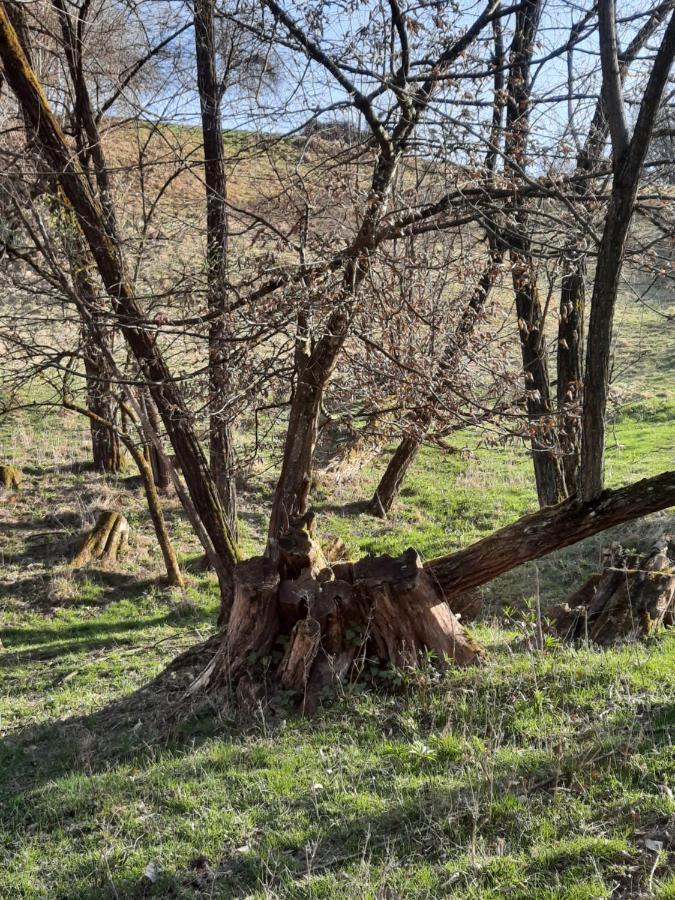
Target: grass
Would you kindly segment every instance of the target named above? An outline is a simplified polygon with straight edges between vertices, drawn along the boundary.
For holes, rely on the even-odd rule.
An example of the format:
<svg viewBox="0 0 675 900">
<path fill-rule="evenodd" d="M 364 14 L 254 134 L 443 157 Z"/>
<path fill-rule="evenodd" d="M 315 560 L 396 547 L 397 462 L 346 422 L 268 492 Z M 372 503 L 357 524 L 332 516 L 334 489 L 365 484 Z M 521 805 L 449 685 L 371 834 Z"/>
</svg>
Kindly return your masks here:
<svg viewBox="0 0 675 900">
<path fill-rule="evenodd" d="M 398 673 L 386 687 L 351 685 L 312 720 L 303 720 L 282 704 L 238 722 L 222 711 L 202 710 L 187 720 L 172 713 L 183 686 L 151 681 L 181 651 L 212 633 L 218 596 L 211 576 L 193 576 L 185 594 L 162 589 L 161 569 L 136 480 L 96 476 L 81 465 L 87 453 L 87 430 L 72 416 L 34 417 L 4 428 L 5 454 L 24 463 L 25 490 L 2 511 L 2 695 L 0 699 L 0 898 L 202 897 L 243 898 L 490 898 L 673 897 L 673 877 L 675 634 L 663 632 L 646 642 L 607 650 L 551 646 L 534 653 L 525 639 L 530 625 L 525 604 L 538 583 L 545 603 L 553 602 L 597 562 L 600 547 L 617 533 L 566 550 L 531 567 L 511 573 L 486 589 L 486 615 L 475 631 L 490 653 L 486 665 L 469 671 Z M 396 551 L 413 542 L 428 556 L 472 540 L 518 515 L 533 502 L 526 457 L 512 450 L 471 448 L 463 457 L 425 450 L 392 521 L 383 523 L 359 514 L 354 501 L 369 491 L 383 462 L 376 459 L 337 493 L 326 475 L 317 492 L 326 532 L 343 534 L 352 550 Z M 58 568 L 70 542 L 103 506 L 123 507 L 136 534 L 128 558 L 113 571 L 92 569 L 70 576 Z M 611 478 L 618 482 L 666 466 L 670 422 L 623 415 L 616 423 L 616 441 L 611 450 Z M 665 513 L 617 532 L 623 541 L 645 543 L 672 520 Z M 175 506 L 168 504 L 173 533 L 184 565 L 199 552 Z M 258 546 L 262 516 L 245 521 L 247 544 Z M 250 497 L 262 505 L 265 485 Z"/>
<path fill-rule="evenodd" d="M 218 600 L 213 577 L 192 574 L 186 592 L 168 592 L 137 479 L 100 477 L 87 469 L 88 434 L 80 419 L 37 409 L 0 424 L 1 455 L 21 466 L 26 479 L 22 492 L 0 507 L 0 898 L 388 898 L 675 898 L 675 749 L 675 635 L 671 629 L 646 641 L 605 650 L 549 644 L 544 652 L 531 650 L 529 602 L 538 591 L 544 607 L 560 599 L 599 563 L 602 547 L 613 540 L 641 547 L 673 524 L 667 512 L 613 531 L 507 574 L 484 589 L 485 615 L 474 631 L 490 653 L 482 667 L 439 675 L 430 665 L 415 673 L 394 673 L 385 685 L 350 685 L 310 721 L 300 718 L 280 702 L 239 722 L 223 710 L 199 709 L 189 719 L 174 713 L 185 686 L 159 674 L 176 655 L 213 632 Z M 414 544 L 426 558 L 468 544 L 534 506 L 529 457 L 519 447 L 480 447 L 471 433 L 456 435 L 461 455 L 424 449 L 391 519 L 381 522 L 360 512 L 386 462 L 386 454 L 369 460 L 341 481 L 324 472 L 315 491 L 323 535 L 341 535 L 352 553 L 398 552 Z M 675 391 L 672 382 L 672 348 L 656 314 L 628 308 L 620 316 L 612 418 L 608 444 L 608 482 L 617 485 L 673 466 Z M 114 570 L 92 568 L 71 575 L 60 566 L 73 542 L 101 508 L 123 508 L 134 530 L 129 555 Z M 256 552 L 263 539 L 271 476 L 267 472 L 249 485 L 242 499 L 244 552 Z M 166 511 L 181 562 L 187 569 L 200 550 L 174 502 Z M 648 362 L 637 350 L 644 344 L 652 349 Z"/>
</svg>

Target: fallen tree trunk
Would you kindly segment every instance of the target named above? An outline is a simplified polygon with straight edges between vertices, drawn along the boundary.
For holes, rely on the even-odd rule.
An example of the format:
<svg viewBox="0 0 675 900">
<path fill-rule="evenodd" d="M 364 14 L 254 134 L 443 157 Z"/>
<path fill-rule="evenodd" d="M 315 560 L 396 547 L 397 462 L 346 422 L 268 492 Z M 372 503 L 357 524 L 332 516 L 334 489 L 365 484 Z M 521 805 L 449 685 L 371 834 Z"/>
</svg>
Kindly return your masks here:
<svg viewBox="0 0 675 900">
<path fill-rule="evenodd" d="M 475 612 L 478 599 L 472 589 L 511 569 L 611 527 L 675 504 L 675 472 L 669 472 L 618 490 L 607 491 L 591 502 L 569 500 L 524 518 L 468 548 L 422 565 L 412 547 L 399 557 L 367 557 L 359 561 L 327 564 L 314 538 L 313 514 L 295 518 L 291 529 L 279 538 L 275 558 L 258 557 L 239 564 L 235 572 L 234 600 L 228 628 L 201 650 L 209 660 L 191 684 L 191 695 L 204 691 L 221 699 L 233 691 L 243 706 L 259 703 L 269 688 L 293 692 L 306 710 L 314 708 L 330 685 L 359 675 L 366 666 L 416 667 L 421 655 L 431 651 L 441 663 L 470 664 L 480 659 L 484 652 L 463 629 L 451 608 L 463 604 Z M 199 666 L 199 649 L 176 661 L 177 665 Z"/>
<path fill-rule="evenodd" d="M 104 564 L 109 564 L 119 559 L 128 545 L 129 527 L 127 520 L 121 513 L 114 511 L 106 511 L 100 515 L 95 525 L 85 537 L 76 555 L 67 568 L 73 569 L 81 567 L 94 560 L 99 561 Z"/>
<path fill-rule="evenodd" d="M 644 556 L 627 554 L 621 547 L 612 547 L 601 573 L 595 574 L 564 603 L 548 611 L 547 615 L 557 636 L 567 641 L 586 640 L 602 645 L 610 644 L 619 640 L 646 636 L 662 625 L 672 625 L 675 608 L 675 543 L 666 539 L 658 543 L 650 554 Z"/>
<path fill-rule="evenodd" d="M 541 557 L 617 525 L 675 505 L 675 471 L 669 471 L 622 488 L 604 491 L 594 499 L 586 502 L 576 499 L 571 499 L 522 518 L 461 551 L 429 561 L 424 568 L 451 605 L 453 596 L 479 586 L 524 563 Z"/>
</svg>

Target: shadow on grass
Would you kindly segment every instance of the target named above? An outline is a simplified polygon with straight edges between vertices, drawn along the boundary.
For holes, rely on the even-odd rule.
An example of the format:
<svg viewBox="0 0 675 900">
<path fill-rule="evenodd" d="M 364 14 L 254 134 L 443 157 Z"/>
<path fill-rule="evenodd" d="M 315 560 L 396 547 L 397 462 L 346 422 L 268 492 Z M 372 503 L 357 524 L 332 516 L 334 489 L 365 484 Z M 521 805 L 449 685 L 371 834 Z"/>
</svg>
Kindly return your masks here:
<svg viewBox="0 0 675 900">
<path fill-rule="evenodd" d="M 157 882 L 123 875 L 74 895 L 83 900 L 109 896 L 126 898 L 211 896 L 244 898 L 264 887 L 285 887 L 284 896 L 314 896 L 308 878 L 319 875 L 343 875 L 351 865 L 353 879 L 359 877 L 353 870 L 367 859 L 369 867 L 442 865 L 451 856 L 471 858 L 477 840 L 485 857 L 474 864 L 468 861 L 453 883 L 453 892 L 465 887 L 487 892 L 504 886 L 502 879 L 510 866 L 518 867 L 518 878 L 543 890 L 551 878 L 559 883 L 599 875 L 614 883 L 628 878 L 630 891 L 619 896 L 638 896 L 648 875 L 651 860 L 642 853 L 626 854 L 624 833 L 614 841 L 609 833 L 600 837 L 579 835 L 573 822 L 559 835 L 537 846 L 536 823 L 528 834 L 528 816 L 533 806 L 541 817 L 555 803 L 566 804 L 571 796 L 586 793 L 585 779 L 611 778 L 628 763 L 623 748 L 627 733 L 608 724 L 606 730 L 587 743 L 560 755 L 551 753 L 545 758 L 502 761 L 488 772 L 479 767 L 460 771 L 452 764 L 420 784 L 418 779 L 400 789 L 384 810 L 370 814 L 351 808 L 346 796 L 337 821 L 334 812 L 321 817 L 315 814 L 316 800 L 300 789 L 292 802 L 295 813 L 306 812 L 305 821 L 313 821 L 305 841 L 299 847 L 296 835 L 278 835 L 269 843 L 261 827 L 256 844 L 245 854 L 231 848 L 218 859 L 208 860 L 206 870 L 193 862 L 184 868 L 159 872 Z M 642 722 L 652 746 L 669 741 L 662 728 L 650 726 L 673 718 L 673 704 L 653 707 L 651 720 Z M 507 846 L 514 855 L 503 863 L 490 848 Z M 641 778 L 622 771 L 624 783 Z"/>
<path fill-rule="evenodd" d="M 58 629 L 42 628 L 7 628 L 0 631 L 0 637 L 6 650 L 0 657 L 0 670 L 19 667 L 31 662 L 51 659 L 64 655 L 86 653 L 125 646 L 133 646 L 137 641 L 136 632 L 150 628 L 183 624 L 187 617 L 178 609 L 174 609 L 152 618 L 143 617 L 136 620 L 127 620 L 112 622 L 103 622 L 96 620 L 65 627 L 61 623 Z M 190 611 L 189 624 L 196 625 L 211 623 L 213 617 L 209 610 L 199 608 Z M 16 646 L 29 645 L 24 649 L 11 649 Z"/>
<path fill-rule="evenodd" d="M 638 747 L 669 746 L 675 703 L 646 704 L 629 724 L 622 710 L 567 749 L 496 758 L 491 766 L 460 766 L 458 760 L 413 761 L 407 754 L 393 764 L 402 766 L 401 774 L 427 775 L 422 784 L 417 776 L 399 783 L 396 791 L 384 788 L 386 808 L 370 813 L 358 806 L 352 810 L 346 795 L 338 815 L 313 816 L 317 800 L 300 786 L 292 801 L 294 811 L 305 809 L 312 831 L 300 847 L 294 834 L 267 842 L 263 831 L 249 854 L 227 849 L 219 859 L 210 861 L 209 878 L 188 868 L 162 872 L 155 883 L 120 872 L 70 897 L 189 897 L 200 891 L 217 896 L 242 897 L 260 889 L 264 878 L 298 883 L 312 874 L 338 872 L 362 859 L 366 847 L 370 863 L 383 865 L 392 854 L 403 860 L 442 861 L 450 844 L 454 853 L 469 851 L 478 830 L 483 847 L 502 842 L 522 850 L 534 836 L 525 833 L 524 802 L 544 807 L 577 795 L 584 797 L 591 783 L 621 774 L 623 788 L 640 786 L 643 776 L 638 767 L 631 767 L 630 754 Z M 42 834 L 60 828 L 65 811 L 53 782 L 70 774 L 83 774 L 90 783 L 78 801 L 85 804 L 88 793 L 97 791 L 96 776 L 109 774 L 116 765 L 150 766 L 165 754 L 179 765 L 183 750 L 191 753 L 212 736 L 239 743 L 240 766 L 255 749 L 243 739 L 251 728 L 226 725 L 207 706 L 187 712 L 183 703 L 190 676 L 184 670 L 164 672 L 148 685 L 92 714 L 31 726 L 0 741 L 0 826 L 19 835 L 39 822 Z M 571 864 L 609 869 L 616 860 L 609 844 L 606 861 L 587 849 L 553 851 L 546 859 L 522 860 L 523 871 L 562 873 Z M 320 717 L 306 724 L 308 742 L 327 725 Z M 492 887 L 488 869 L 470 873 L 486 891 Z M 95 622 L 72 627 L 73 640 L 95 630 Z M 29 637 L 44 643 L 50 636 L 39 631 Z M 185 756 L 186 777 L 193 777 L 190 758 Z M 107 875 L 88 871 L 82 877 L 100 879 Z M 383 764 L 377 758 L 371 763 L 374 774 Z M 382 722 L 382 739 L 390 732 Z M 579 857 L 569 862 L 569 852 Z M 267 737 L 275 735 L 271 724 Z"/>
</svg>

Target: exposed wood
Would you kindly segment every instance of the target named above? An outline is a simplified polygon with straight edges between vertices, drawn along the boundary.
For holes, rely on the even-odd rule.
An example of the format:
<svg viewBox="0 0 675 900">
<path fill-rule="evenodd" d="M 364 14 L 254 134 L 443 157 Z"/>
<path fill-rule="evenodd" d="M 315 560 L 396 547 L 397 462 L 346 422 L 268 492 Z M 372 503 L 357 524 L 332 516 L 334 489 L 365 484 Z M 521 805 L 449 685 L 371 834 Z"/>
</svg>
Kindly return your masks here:
<svg viewBox="0 0 675 900">
<path fill-rule="evenodd" d="M 313 565 L 318 556 L 306 524 L 281 537 L 280 546 L 287 548 L 276 562 L 264 556 L 240 564 L 236 569 L 235 598 L 227 632 L 223 634 L 222 646 L 190 689 L 240 694 L 239 682 L 243 679 L 242 694 L 250 700 L 256 664 L 269 660 L 273 647 L 286 643 L 284 655 L 276 670 L 267 669 L 271 692 L 278 688 L 294 692 L 307 710 L 314 708 L 326 690 L 335 690 L 335 683 L 359 674 L 363 666 L 417 667 L 421 654 L 433 653 L 439 665 L 453 662 L 465 666 L 479 660 L 484 651 L 467 635 L 423 568 L 417 552 L 411 548 L 399 557 L 367 557 L 354 563 L 339 563 L 332 568 Z"/>
<path fill-rule="evenodd" d="M 451 605 L 453 596 L 483 584 L 524 563 L 543 556 L 614 526 L 675 505 L 675 471 L 669 471 L 622 488 L 604 491 L 592 501 L 585 502 L 574 498 L 524 517 L 463 550 L 428 562 L 425 567 Z"/>
<path fill-rule="evenodd" d="M 10 464 L 0 464 L 0 487 L 3 491 L 12 492 L 19 490 L 23 477 L 19 469 Z"/>
<path fill-rule="evenodd" d="M 129 528 L 127 520 L 121 513 L 114 511 L 106 511 L 100 515 L 96 523 L 83 540 L 77 553 L 67 567 L 74 569 L 81 567 L 93 561 L 99 561 L 106 565 L 113 563 L 122 556 L 128 544 Z"/>
<path fill-rule="evenodd" d="M 662 625 L 672 625 L 675 608 L 675 544 L 666 539 L 659 543 L 651 553 L 643 557 L 627 555 L 620 547 L 613 547 L 601 573 L 594 575 L 564 603 L 548 611 L 547 617 L 552 620 L 553 631 L 561 638 L 567 640 L 589 640 L 603 646 L 619 640 L 646 636 Z"/>
</svg>

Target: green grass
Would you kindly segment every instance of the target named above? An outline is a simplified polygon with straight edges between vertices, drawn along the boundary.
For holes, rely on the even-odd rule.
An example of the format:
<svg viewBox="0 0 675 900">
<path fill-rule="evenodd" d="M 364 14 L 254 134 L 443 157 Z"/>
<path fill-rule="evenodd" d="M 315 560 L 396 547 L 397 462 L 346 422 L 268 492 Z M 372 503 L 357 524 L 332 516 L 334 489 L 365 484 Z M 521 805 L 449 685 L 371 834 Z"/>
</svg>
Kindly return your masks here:
<svg viewBox="0 0 675 900">
<path fill-rule="evenodd" d="M 88 454 L 87 428 L 74 415 L 47 416 L 38 408 L 0 425 L 2 456 L 22 466 L 26 480 L 20 496 L 0 508 L 0 898 L 212 897 L 239 898 L 588 898 L 675 897 L 674 817 L 675 635 L 671 629 L 644 642 L 602 650 L 551 645 L 542 653 L 529 649 L 527 604 L 538 590 L 544 607 L 560 599 L 598 564 L 602 547 L 614 539 L 631 546 L 647 545 L 674 520 L 658 513 L 509 573 L 484 588 L 485 616 L 474 632 L 490 653 L 484 665 L 467 671 L 396 673 L 387 686 L 352 684 L 308 721 L 278 702 L 239 721 L 223 710 L 198 708 L 185 717 L 183 682 L 152 681 L 177 654 L 213 633 L 218 600 L 213 576 L 192 574 L 186 592 L 168 592 L 161 584 L 162 568 L 137 479 L 104 478 L 81 467 Z M 340 482 L 323 472 L 315 493 L 323 536 L 341 535 L 352 552 L 398 552 L 414 544 L 426 558 L 469 543 L 535 507 L 529 457 L 518 447 L 485 448 L 469 433 L 455 436 L 462 455 L 424 449 L 389 520 L 383 523 L 361 512 L 387 459 L 383 453 Z M 628 312 L 616 360 L 635 361 L 636 340 L 651 342 L 655 355 L 648 366 L 639 357 L 618 380 L 608 443 L 608 482 L 621 484 L 673 466 L 675 402 L 667 337 L 655 318 Z M 100 508 L 123 508 L 134 530 L 129 555 L 113 570 L 89 569 L 73 576 L 60 567 L 73 542 Z M 272 474 L 267 471 L 251 483 L 242 500 L 243 550 L 255 553 L 263 539 Z M 174 501 L 166 508 L 179 557 L 185 567 L 201 552 Z"/>
</svg>

